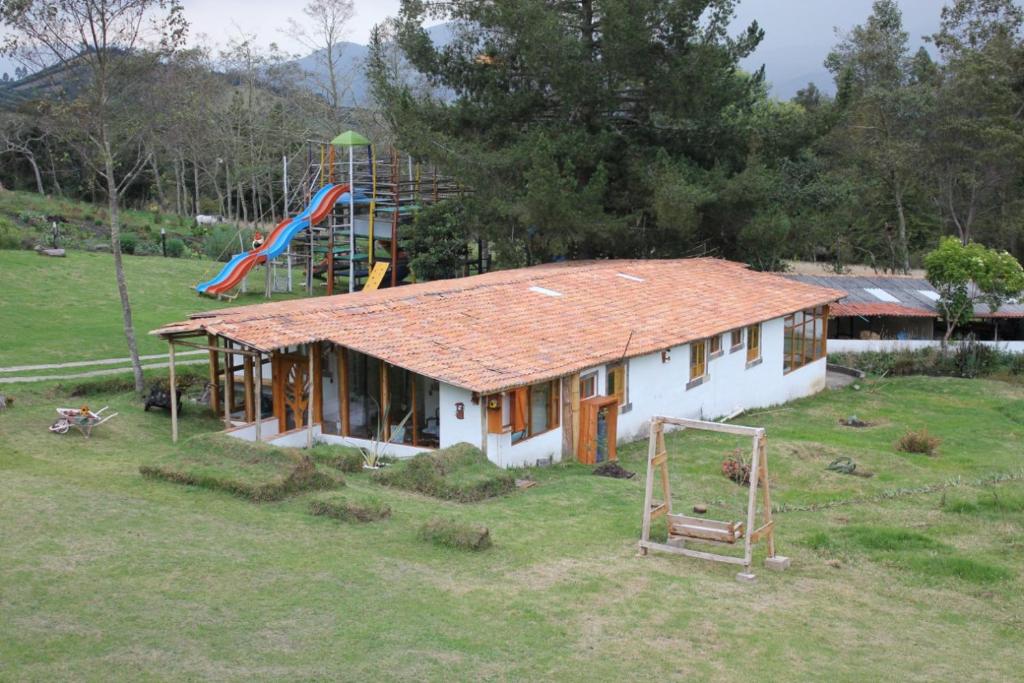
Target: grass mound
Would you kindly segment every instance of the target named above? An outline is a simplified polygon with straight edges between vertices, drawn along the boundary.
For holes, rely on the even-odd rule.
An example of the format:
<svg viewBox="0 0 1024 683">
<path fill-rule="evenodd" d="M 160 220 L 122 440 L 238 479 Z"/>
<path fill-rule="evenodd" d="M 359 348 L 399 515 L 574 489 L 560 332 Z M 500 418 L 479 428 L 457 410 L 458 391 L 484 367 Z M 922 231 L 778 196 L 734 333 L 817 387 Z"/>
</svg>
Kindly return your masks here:
<svg viewBox="0 0 1024 683">
<path fill-rule="evenodd" d="M 896 450 L 903 452 L 922 454 L 934 456 L 942 440 L 931 435 L 925 430 L 908 430 L 896 443 Z"/>
<path fill-rule="evenodd" d="M 465 503 L 474 502 L 510 493 L 515 487 L 515 479 L 511 474 L 491 463 L 479 449 L 467 443 L 462 443 L 430 453 L 422 453 L 407 460 L 398 462 L 377 473 L 375 479 L 381 484 L 420 493 L 442 499 Z"/>
<path fill-rule="evenodd" d="M 490 548 L 492 544 L 488 528 L 484 526 L 460 522 L 456 520 L 437 517 L 429 520 L 420 527 L 419 534 L 421 539 L 441 546 L 474 551 L 479 551 Z"/>
<path fill-rule="evenodd" d="M 313 460 L 294 449 L 283 449 L 268 445 L 244 441 L 221 434 L 205 434 L 187 440 L 179 450 L 161 461 L 141 466 L 138 471 L 145 477 L 227 492 L 253 502 L 275 501 L 302 491 L 330 489 L 344 484 L 343 480 L 318 471 Z"/>
<path fill-rule="evenodd" d="M 308 455 L 317 463 L 334 468 L 347 473 L 358 473 L 363 471 L 364 459 L 363 453 L 357 448 L 348 447 L 323 443 L 319 443 L 312 448 L 307 450 Z"/>
<path fill-rule="evenodd" d="M 310 503 L 309 513 L 315 516 L 326 516 L 341 521 L 363 523 L 384 520 L 391 516 L 392 511 L 390 506 L 377 499 L 369 499 L 362 501 L 355 501 L 341 497 L 333 499 L 317 500 Z"/>
</svg>

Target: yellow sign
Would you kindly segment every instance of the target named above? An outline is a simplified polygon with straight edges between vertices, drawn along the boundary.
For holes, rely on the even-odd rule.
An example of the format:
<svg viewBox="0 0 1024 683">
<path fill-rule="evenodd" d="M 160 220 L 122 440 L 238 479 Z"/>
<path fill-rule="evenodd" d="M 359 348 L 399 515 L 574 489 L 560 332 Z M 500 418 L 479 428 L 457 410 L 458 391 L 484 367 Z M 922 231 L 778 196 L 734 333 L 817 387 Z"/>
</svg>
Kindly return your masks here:
<svg viewBox="0 0 1024 683">
<path fill-rule="evenodd" d="M 378 289 L 388 269 L 389 263 L 386 261 L 378 261 L 374 265 L 364 286 L 362 291 L 372 291 Z"/>
</svg>

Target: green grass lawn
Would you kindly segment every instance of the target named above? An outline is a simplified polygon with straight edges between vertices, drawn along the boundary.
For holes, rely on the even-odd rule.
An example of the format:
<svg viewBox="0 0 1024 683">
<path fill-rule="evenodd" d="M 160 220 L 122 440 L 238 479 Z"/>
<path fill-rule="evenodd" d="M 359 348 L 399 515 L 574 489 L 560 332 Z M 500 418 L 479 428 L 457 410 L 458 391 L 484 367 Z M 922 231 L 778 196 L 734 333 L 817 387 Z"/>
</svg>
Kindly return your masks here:
<svg viewBox="0 0 1024 683">
<path fill-rule="evenodd" d="M 346 487 L 257 505 L 222 492 L 142 478 L 139 465 L 197 456 L 187 445 L 172 447 L 166 413 L 144 413 L 130 393 L 90 395 L 90 405 L 110 405 L 122 413 L 87 440 L 74 433 L 59 437 L 45 431 L 57 405 L 81 402 L 51 385 L 8 386 L 18 401 L 0 420 L 0 679 L 435 680 L 841 680 L 1015 680 L 1024 665 L 1024 448 L 1024 388 L 982 380 L 901 378 L 877 381 L 741 417 L 737 422 L 767 427 L 773 498 L 785 510 L 777 515 L 777 549 L 794 561 L 789 572 L 771 573 L 757 565 L 758 583 L 738 584 L 734 567 L 673 556 L 638 557 L 644 444 L 622 447 L 622 465 L 639 473 L 632 481 L 593 477 L 583 465 L 556 466 L 531 471 L 539 486 L 464 506 L 378 484 L 367 474 L 345 474 Z M 668 436 L 676 509 L 705 502 L 716 519 L 740 519 L 746 492 L 720 475 L 720 463 L 742 440 L 687 432 Z M 477 554 L 438 547 L 416 538 L 421 522 L 435 515 L 488 525 L 494 546 Z M 393 511 L 385 521 L 357 525 L 308 514 L 313 499 L 379 500 Z M 892 442 L 907 429 L 924 427 L 944 440 L 935 457 L 897 453 Z M 217 421 L 189 403 L 181 426 L 184 438 L 217 429 Z M 868 479 L 828 472 L 824 465 L 841 454 L 876 474 Z M 876 426 L 865 429 L 840 428 L 836 421 L 853 413 Z"/>
<path fill-rule="evenodd" d="M 67 258 L 45 258 L 28 251 L 0 251 L 0 367 L 110 358 L 127 358 L 128 354 L 111 255 L 69 250 Z M 154 257 L 124 256 L 124 262 L 140 354 L 166 353 L 166 344 L 146 334 L 164 323 L 184 319 L 188 313 L 221 307 L 262 302 L 264 269 L 258 268 L 251 273 L 248 291 L 232 303 L 199 296 L 192 288 L 196 283 L 214 276 L 224 264 L 208 261 Z M 301 272 L 296 272 L 297 290 L 301 282 Z"/>
</svg>

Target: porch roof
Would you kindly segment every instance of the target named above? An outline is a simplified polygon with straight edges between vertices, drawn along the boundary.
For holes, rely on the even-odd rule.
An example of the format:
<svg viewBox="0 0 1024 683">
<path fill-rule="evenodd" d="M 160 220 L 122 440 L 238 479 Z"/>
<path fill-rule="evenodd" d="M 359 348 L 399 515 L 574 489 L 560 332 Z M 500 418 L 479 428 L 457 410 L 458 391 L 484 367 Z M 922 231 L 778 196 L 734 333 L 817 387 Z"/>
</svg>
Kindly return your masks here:
<svg viewBox="0 0 1024 683">
<path fill-rule="evenodd" d="M 169 338 L 207 333 L 222 336 L 263 351 L 319 341 L 333 342 L 441 381 L 484 394 L 551 379 L 608 362 L 654 352 L 836 300 L 846 293 L 751 270 L 744 265 L 714 258 L 673 260 L 613 260 L 558 263 L 382 290 L 246 306 L 194 314 L 187 321 L 166 325 L 150 333 Z"/>
</svg>

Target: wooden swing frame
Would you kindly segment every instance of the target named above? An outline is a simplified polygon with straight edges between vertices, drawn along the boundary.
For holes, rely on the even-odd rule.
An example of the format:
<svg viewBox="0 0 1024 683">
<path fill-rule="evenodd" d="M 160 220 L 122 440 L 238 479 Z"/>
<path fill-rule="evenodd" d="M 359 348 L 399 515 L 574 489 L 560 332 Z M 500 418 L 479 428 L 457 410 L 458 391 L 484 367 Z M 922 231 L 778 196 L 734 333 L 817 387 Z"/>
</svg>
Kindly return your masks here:
<svg viewBox="0 0 1024 683">
<path fill-rule="evenodd" d="M 743 566 L 743 571 L 736 575 L 738 580 L 751 581 L 756 578 L 751 571 L 753 544 L 762 540 L 766 540 L 768 555 L 764 566 L 778 570 L 789 568 L 789 558 L 776 555 L 768 473 L 765 429 L 682 418 L 656 417 L 651 420 L 648 452 L 644 508 L 639 553 L 643 555 L 652 550 Z M 723 522 L 673 513 L 669 481 L 668 456 L 664 435 L 665 425 L 730 434 L 751 438 L 750 484 L 745 522 Z M 700 551 L 684 547 L 687 540 L 733 545 L 743 538 L 744 553 L 742 557 Z M 668 523 L 668 535 L 667 544 L 650 540 L 651 521 L 665 515 Z M 661 477 L 662 501 L 656 502 L 653 497 L 655 471 Z M 759 488 L 762 493 L 762 524 L 757 526 L 757 496 Z"/>
</svg>

